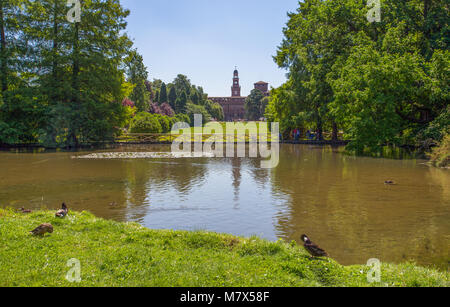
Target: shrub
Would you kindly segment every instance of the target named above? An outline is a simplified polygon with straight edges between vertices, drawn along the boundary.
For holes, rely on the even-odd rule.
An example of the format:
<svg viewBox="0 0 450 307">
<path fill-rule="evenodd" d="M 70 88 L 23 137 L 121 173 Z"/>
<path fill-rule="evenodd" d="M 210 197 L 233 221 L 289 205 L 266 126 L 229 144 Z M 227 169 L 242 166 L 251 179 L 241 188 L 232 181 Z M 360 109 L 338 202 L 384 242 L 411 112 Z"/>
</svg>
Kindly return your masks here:
<svg viewBox="0 0 450 307">
<path fill-rule="evenodd" d="M 184 114 L 177 114 L 173 119 L 173 124 L 180 122 L 184 122 L 190 125 L 191 123 L 190 117 L 188 115 Z"/>
<path fill-rule="evenodd" d="M 135 103 L 129 99 L 127 98 L 126 98 L 122 101 L 122 105 L 128 107 L 135 107 Z"/>
<path fill-rule="evenodd" d="M 450 133 L 450 106 L 446 107 L 436 118 L 436 119 L 427 126 L 424 130 L 419 133 L 418 138 L 419 143 L 420 143 L 429 139 L 435 140 L 439 142 L 443 139 L 445 135 Z"/>
<path fill-rule="evenodd" d="M 130 126 L 130 132 L 133 133 L 162 133 L 162 127 L 159 121 L 156 116 L 146 112 L 141 112 L 136 115 L 132 120 Z"/>
<path fill-rule="evenodd" d="M 443 140 L 440 145 L 440 146 L 434 149 L 430 156 L 433 164 L 438 167 L 449 167 L 450 165 L 450 134 L 446 134 L 443 139 Z"/>
<path fill-rule="evenodd" d="M 170 132 L 172 127 L 171 122 L 171 120 L 169 120 L 169 117 L 164 115 L 159 114 L 155 114 L 155 116 L 158 120 L 162 128 L 162 132 L 165 133 L 166 133 Z"/>
<path fill-rule="evenodd" d="M 162 103 L 160 107 L 161 111 L 161 114 L 165 115 L 169 117 L 173 117 L 175 114 L 175 113 L 171 106 L 167 103 Z"/>
<path fill-rule="evenodd" d="M 187 113 L 190 119 L 190 123 L 193 124 L 194 124 L 194 115 L 199 114 L 203 115 L 202 116 L 203 123 L 201 124 L 203 125 L 206 123 L 211 121 L 211 116 L 208 112 L 205 107 L 197 105 L 191 104 L 193 103 L 188 103 L 187 108 Z"/>
<path fill-rule="evenodd" d="M 149 109 L 149 113 L 154 114 L 162 114 L 162 111 L 158 104 L 154 103 L 151 103 Z"/>
</svg>

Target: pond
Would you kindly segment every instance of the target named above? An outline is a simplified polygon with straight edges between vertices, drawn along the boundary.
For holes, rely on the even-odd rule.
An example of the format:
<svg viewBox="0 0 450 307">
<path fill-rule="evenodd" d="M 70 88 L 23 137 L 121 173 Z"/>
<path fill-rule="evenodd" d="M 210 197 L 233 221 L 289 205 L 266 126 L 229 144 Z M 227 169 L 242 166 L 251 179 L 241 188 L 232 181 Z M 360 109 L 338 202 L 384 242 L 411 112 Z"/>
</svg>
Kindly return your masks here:
<svg viewBox="0 0 450 307">
<path fill-rule="evenodd" d="M 38 209 L 42 208 L 57 209 L 64 200 L 75 211 L 87 210 L 98 216 L 119 221 L 133 221 L 153 229 L 204 230 L 247 236 L 255 235 L 270 240 L 300 241 L 300 236 L 305 232 L 342 265 L 365 264 L 369 258 L 377 258 L 384 262 L 396 263 L 408 261 L 448 270 L 450 258 L 450 171 L 428 167 L 423 160 L 393 160 L 348 156 L 338 148 L 287 144 L 281 146 L 279 166 L 274 169 L 260 169 L 260 159 L 242 158 L 175 158 L 159 153 L 170 152 L 170 146 L 147 145 L 118 147 L 113 149 L 84 152 L 50 152 L 38 153 L 0 152 L 0 207 L 6 207 Z M 119 159 L 73 158 L 95 153 L 112 153 L 140 152 L 136 159 L 123 154 Z M 384 185 L 385 180 L 394 180 L 397 185 Z M 159 154 L 151 155 L 141 154 L 150 152 Z"/>
</svg>

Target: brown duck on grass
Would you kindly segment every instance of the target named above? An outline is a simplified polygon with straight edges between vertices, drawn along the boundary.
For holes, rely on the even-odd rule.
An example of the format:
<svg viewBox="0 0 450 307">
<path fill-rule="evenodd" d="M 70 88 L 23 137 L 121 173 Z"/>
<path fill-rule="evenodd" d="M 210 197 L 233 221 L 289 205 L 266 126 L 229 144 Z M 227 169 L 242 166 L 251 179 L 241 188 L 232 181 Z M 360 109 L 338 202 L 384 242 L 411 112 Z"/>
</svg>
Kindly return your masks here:
<svg viewBox="0 0 450 307">
<path fill-rule="evenodd" d="M 19 208 L 19 210 L 20 212 L 25 214 L 32 213 L 32 210 L 29 210 L 22 207 L 23 208 Z"/>
<path fill-rule="evenodd" d="M 35 229 L 29 233 L 35 236 L 43 236 L 47 233 L 53 233 L 53 226 L 50 224 L 49 224 L 45 223 L 47 224 L 42 224 Z"/>
<path fill-rule="evenodd" d="M 329 257 L 326 251 L 325 251 L 311 241 L 306 235 L 302 235 L 300 239 L 304 242 L 304 246 L 307 251 L 313 256 L 311 257 Z"/>
<path fill-rule="evenodd" d="M 56 217 L 63 218 L 68 215 L 69 209 L 67 207 L 65 203 L 62 204 L 62 209 L 58 210 L 55 215 Z"/>
</svg>

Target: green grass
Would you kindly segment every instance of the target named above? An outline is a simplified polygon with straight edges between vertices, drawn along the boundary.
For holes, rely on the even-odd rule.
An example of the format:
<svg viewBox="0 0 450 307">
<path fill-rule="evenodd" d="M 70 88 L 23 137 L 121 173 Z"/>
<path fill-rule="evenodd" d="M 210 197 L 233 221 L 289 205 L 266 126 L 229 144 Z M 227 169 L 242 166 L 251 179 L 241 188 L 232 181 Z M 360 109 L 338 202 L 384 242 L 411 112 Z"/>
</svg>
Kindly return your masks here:
<svg viewBox="0 0 450 307">
<path fill-rule="evenodd" d="M 449 274 L 415 266 L 411 264 L 394 265 L 382 264 L 382 284 L 368 284 L 366 276 L 369 268 L 364 266 L 342 266 L 330 259 L 319 259 L 311 260 L 302 247 L 280 241 L 270 242 L 255 238 L 238 238 L 230 235 L 202 232 L 160 231 L 149 230 L 134 223 L 119 223 L 98 218 L 87 212 L 77 213 L 71 212 L 67 218 L 61 220 L 54 217 L 54 212 L 41 211 L 26 215 L 16 212 L 11 209 L 0 209 L 0 286 L 190 286 L 348 286 L 449 286 Z M 64 278 L 70 269 L 66 264 L 70 258 L 77 258 L 81 263 L 81 283 L 70 283 Z M 43 238 L 31 236 L 28 232 L 42 223 L 51 223 L 55 230 L 53 234 L 48 234 Z"/>
</svg>

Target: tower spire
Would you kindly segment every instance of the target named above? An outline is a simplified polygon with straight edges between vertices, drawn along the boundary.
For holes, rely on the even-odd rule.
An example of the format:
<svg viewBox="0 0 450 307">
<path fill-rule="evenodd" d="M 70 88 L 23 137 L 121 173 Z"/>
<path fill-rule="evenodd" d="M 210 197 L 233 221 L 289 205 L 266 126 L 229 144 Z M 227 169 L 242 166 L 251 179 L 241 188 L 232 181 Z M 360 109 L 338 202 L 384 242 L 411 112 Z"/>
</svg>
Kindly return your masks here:
<svg viewBox="0 0 450 307">
<path fill-rule="evenodd" d="M 232 91 L 232 97 L 240 97 L 241 95 L 241 88 L 239 82 L 239 74 L 237 68 L 237 66 L 235 66 L 235 68 L 233 76 L 233 84 L 231 89 Z"/>
</svg>

